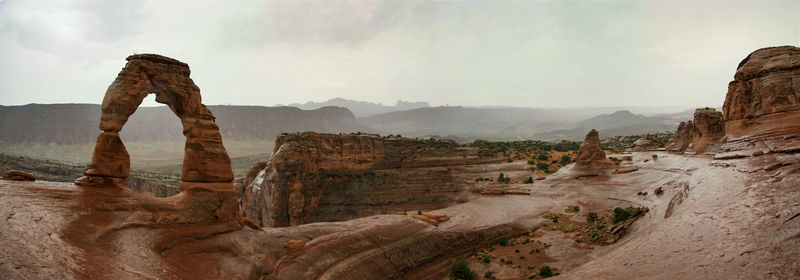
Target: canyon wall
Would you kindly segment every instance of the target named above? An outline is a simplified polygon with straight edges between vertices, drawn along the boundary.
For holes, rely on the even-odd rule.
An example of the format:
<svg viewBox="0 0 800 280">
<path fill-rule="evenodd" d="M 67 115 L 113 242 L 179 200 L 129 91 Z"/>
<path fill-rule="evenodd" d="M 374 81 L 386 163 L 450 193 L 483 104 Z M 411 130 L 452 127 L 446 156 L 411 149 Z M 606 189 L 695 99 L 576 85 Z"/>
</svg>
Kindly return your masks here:
<svg viewBox="0 0 800 280">
<path fill-rule="evenodd" d="M 469 164 L 503 161 L 502 158 L 478 156 L 479 147 L 460 147 L 457 143 L 447 140 L 422 140 L 397 137 L 384 137 L 362 134 L 341 135 L 306 132 L 280 135 L 277 139 L 273 156 L 264 166 L 256 164 L 246 177 L 237 181 L 237 191 L 241 194 L 243 211 L 245 215 L 267 226 L 293 226 L 313 222 L 345 220 L 374 214 L 442 208 L 457 203 L 464 194 L 466 182 L 475 178 L 457 170 Z"/>
</svg>

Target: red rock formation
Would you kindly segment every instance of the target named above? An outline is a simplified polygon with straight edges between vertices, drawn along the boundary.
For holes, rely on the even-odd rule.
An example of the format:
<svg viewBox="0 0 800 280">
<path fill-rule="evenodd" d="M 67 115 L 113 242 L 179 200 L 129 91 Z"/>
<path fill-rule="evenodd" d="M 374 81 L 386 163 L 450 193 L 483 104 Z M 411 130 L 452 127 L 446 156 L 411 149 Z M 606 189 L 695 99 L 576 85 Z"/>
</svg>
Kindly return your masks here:
<svg viewBox="0 0 800 280">
<path fill-rule="evenodd" d="M 232 184 L 233 175 L 229 157 L 222 143 L 222 139 L 212 114 L 202 103 L 199 89 L 189 77 L 190 71 L 187 64 L 170 58 L 152 54 L 141 54 L 127 57 L 128 62 L 105 93 L 102 105 L 102 113 L 99 128 L 103 131 L 98 137 L 91 163 L 84 171 L 85 176 L 75 180 L 75 184 L 85 186 L 96 186 L 127 187 L 126 179 L 130 174 L 130 159 L 119 134 L 128 119 L 136 110 L 146 96 L 155 92 L 157 102 L 165 104 L 179 117 L 183 125 L 183 133 L 186 137 L 184 161 L 181 179 L 181 189 L 185 191 L 195 189 L 215 192 L 218 200 L 210 205 L 194 205 L 213 212 L 217 219 L 228 220 L 237 218 L 236 199 Z M 191 196 L 184 194 L 183 199 Z"/>
<path fill-rule="evenodd" d="M 800 82 L 800 48 L 788 46 L 759 49 L 752 53 L 740 63 L 733 80 L 729 85 L 724 105 L 726 143 L 721 146 L 721 152 L 714 157 L 720 159 L 756 156 L 772 153 L 785 153 L 800 150 Z"/>
<path fill-rule="evenodd" d="M 592 129 L 587 135 L 576 156 L 575 164 L 573 169 L 586 171 L 589 170 L 601 170 L 609 167 L 613 165 L 612 161 L 606 158 L 605 154 L 601 147 L 598 133 L 596 130 Z"/>
<path fill-rule="evenodd" d="M 675 136 L 671 145 L 667 147 L 667 151 L 682 153 L 687 151 L 697 153 L 704 153 L 709 144 L 718 142 L 724 135 L 724 122 L 722 113 L 715 110 L 714 108 L 696 108 L 693 121 L 681 122 L 676 132 Z"/>
<path fill-rule="evenodd" d="M 237 179 L 237 188 L 242 194 L 242 208 L 245 215 L 267 226 L 294 226 L 311 222 L 337 221 L 384 213 L 392 213 L 413 210 L 430 210 L 454 204 L 463 197 L 468 182 L 474 181 L 477 175 L 454 170 L 470 164 L 502 161 L 506 159 L 494 157 L 480 158 L 478 154 L 479 148 L 471 147 L 457 150 L 458 143 L 444 140 L 420 140 L 398 137 L 381 137 L 373 135 L 341 135 L 308 132 L 296 134 L 283 134 L 277 138 L 273 155 L 264 168 L 258 169 L 260 165 L 249 171 L 250 177 Z"/>
<path fill-rule="evenodd" d="M 800 84 L 797 79 L 800 74 L 800 48 L 788 46 L 759 49 L 747 56 L 740 64 L 735 73 L 734 81 L 730 82 L 723 107 L 723 111 L 725 118 L 725 130 L 727 134 L 735 133 L 739 130 L 758 123 L 761 117 L 779 113 L 800 111 L 800 104 L 798 100 L 800 92 Z"/>
<path fill-rule="evenodd" d="M 191 184 L 182 184 L 182 187 L 197 186 L 190 182 L 215 183 L 230 183 L 233 179 L 229 158 L 222 143 L 221 136 L 212 114 L 202 103 L 199 89 L 189 77 L 190 71 L 188 65 L 173 59 L 153 54 L 129 55 L 128 62 L 108 89 L 103 100 L 100 128 L 103 132 L 98 137 L 91 163 L 84 172 L 86 176 L 76 180 L 76 184 L 87 185 L 121 184 L 129 175 L 130 158 L 119 136 L 119 132 L 147 95 L 155 93 L 157 102 L 165 104 L 179 117 L 183 125 L 183 132 L 186 137 L 184 161 L 181 180 Z M 222 186 L 225 190 L 233 188 Z"/>
<path fill-rule="evenodd" d="M 3 172 L 2 179 L 8 180 L 23 181 L 35 181 L 36 179 L 34 175 L 23 171 L 13 170 Z"/>
</svg>

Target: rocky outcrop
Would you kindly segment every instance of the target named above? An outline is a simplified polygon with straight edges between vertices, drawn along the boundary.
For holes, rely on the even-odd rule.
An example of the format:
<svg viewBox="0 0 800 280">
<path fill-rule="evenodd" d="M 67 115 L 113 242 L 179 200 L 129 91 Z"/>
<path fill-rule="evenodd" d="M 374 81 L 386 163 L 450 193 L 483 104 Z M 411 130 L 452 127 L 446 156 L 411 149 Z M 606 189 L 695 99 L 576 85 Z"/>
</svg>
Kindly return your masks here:
<svg viewBox="0 0 800 280">
<path fill-rule="evenodd" d="M 479 147 L 460 147 L 456 142 L 445 140 L 422 140 L 397 137 L 384 137 L 363 134 L 341 135 L 306 132 L 280 135 L 277 139 L 273 156 L 262 169 L 258 163 L 249 173 L 249 177 L 237 179 L 237 189 L 241 192 L 243 210 L 246 216 L 255 220 L 266 226 L 294 226 L 311 222 L 344 220 L 382 213 L 391 213 L 414 210 L 431 210 L 455 204 L 465 196 L 466 181 L 473 181 L 477 177 L 462 169 L 467 165 L 485 162 L 498 162 L 506 159 L 494 157 L 482 158 L 478 156 Z"/>
<path fill-rule="evenodd" d="M 645 137 L 641 137 L 632 143 L 631 147 L 630 147 L 632 151 L 635 151 L 640 152 L 652 150 L 657 148 L 657 146 Z"/>
<path fill-rule="evenodd" d="M 760 118 L 779 113 L 795 113 L 800 110 L 800 83 L 798 79 L 800 75 L 800 48 L 788 46 L 759 49 L 747 56 L 739 65 L 734 76 L 734 80 L 729 83 L 728 90 L 723 107 L 723 111 L 725 118 L 725 132 L 730 134 L 752 125 L 758 124 Z"/>
<path fill-rule="evenodd" d="M 598 170 L 602 170 L 614 165 L 612 161 L 606 158 L 605 153 L 601 147 L 598 131 L 592 129 L 587 135 L 583 143 L 577 153 L 573 169 L 583 171 Z"/>
<path fill-rule="evenodd" d="M 800 151 L 800 83 L 800 48 L 788 46 L 760 49 L 750 54 L 739 65 L 734 76 L 734 80 L 730 82 L 723 109 L 725 120 L 725 128 L 726 142 L 720 148 L 720 152 L 714 156 L 718 159 L 728 159 L 762 155 L 772 153 L 787 153 Z"/>
<path fill-rule="evenodd" d="M 667 147 L 668 151 L 679 153 L 687 152 L 704 153 L 709 145 L 717 142 L 725 135 L 724 126 L 723 114 L 712 108 L 699 108 L 695 110 L 693 121 L 681 122 L 674 137 L 671 145 Z"/>
<path fill-rule="evenodd" d="M 3 172 L 2 179 L 6 180 L 25 181 L 35 181 L 36 179 L 34 175 L 23 171 L 13 170 Z"/>
<path fill-rule="evenodd" d="M 107 90 L 102 103 L 102 113 L 99 127 L 102 133 L 98 136 L 91 164 L 83 171 L 85 176 L 75 180 L 75 184 L 85 186 L 127 187 L 126 179 L 130 174 L 130 158 L 119 134 L 129 117 L 134 113 L 145 97 L 151 93 L 155 93 L 157 102 L 166 104 L 181 120 L 186 141 L 183 167 L 181 175 L 181 189 L 185 191 L 190 190 L 194 193 L 213 192 L 217 200 L 210 205 L 199 204 L 194 206 L 213 212 L 214 218 L 222 220 L 232 220 L 238 217 L 235 194 L 231 183 L 233 176 L 230 159 L 222 143 L 222 139 L 212 114 L 201 102 L 200 90 L 191 79 L 188 65 L 180 61 L 154 54 L 140 54 L 127 57 L 128 62 Z"/>
</svg>

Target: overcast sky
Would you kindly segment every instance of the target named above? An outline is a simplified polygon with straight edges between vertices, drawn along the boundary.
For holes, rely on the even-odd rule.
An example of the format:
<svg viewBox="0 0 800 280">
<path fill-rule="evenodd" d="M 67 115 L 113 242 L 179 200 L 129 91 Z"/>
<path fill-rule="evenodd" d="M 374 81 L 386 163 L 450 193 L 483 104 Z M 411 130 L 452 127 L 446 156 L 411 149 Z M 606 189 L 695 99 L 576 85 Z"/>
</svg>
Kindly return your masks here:
<svg viewBox="0 0 800 280">
<path fill-rule="evenodd" d="M 335 97 L 394 104 L 398 99 L 465 106 L 496 105 L 544 107 L 629 106 L 720 106 L 738 63 L 749 53 L 761 47 L 800 44 L 800 1 L 637 1 L 583 2 L 337 2 L 189 1 L 70 1 L 0 0 L 0 105 L 16 105 L 31 103 L 100 103 L 106 89 L 124 65 L 126 56 L 135 53 L 158 53 L 189 63 L 193 80 L 201 89 L 205 104 L 267 105 L 326 100 Z"/>
</svg>

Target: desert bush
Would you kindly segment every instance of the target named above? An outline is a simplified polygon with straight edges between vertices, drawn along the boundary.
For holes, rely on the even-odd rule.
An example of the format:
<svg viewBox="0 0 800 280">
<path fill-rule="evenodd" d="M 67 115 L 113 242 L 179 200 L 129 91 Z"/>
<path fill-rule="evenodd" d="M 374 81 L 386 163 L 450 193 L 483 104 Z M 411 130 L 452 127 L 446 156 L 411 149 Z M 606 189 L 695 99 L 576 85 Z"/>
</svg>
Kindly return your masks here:
<svg viewBox="0 0 800 280">
<path fill-rule="evenodd" d="M 536 161 L 532 159 L 529 159 L 528 161 L 527 159 L 527 163 L 530 165 L 535 165 L 536 163 Z"/>
<path fill-rule="evenodd" d="M 541 170 L 545 170 L 545 172 L 548 168 L 549 167 L 547 163 L 537 163 L 537 169 Z"/>
<path fill-rule="evenodd" d="M 534 183 L 532 182 L 534 181 L 532 177 L 527 178 L 523 183 L 528 184 Z"/>
<path fill-rule="evenodd" d="M 554 274 L 552 270 L 549 266 L 545 265 L 539 268 L 539 276 L 546 278 L 554 276 Z"/>
<path fill-rule="evenodd" d="M 597 220 L 598 218 L 598 217 L 597 213 L 593 212 L 589 212 L 587 215 L 587 219 L 586 217 L 587 222 L 593 222 Z"/>
<path fill-rule="evenodd" d="M 576 205 L 571 205 L 566 207 L 565 211 L 569 213 L 571 212 L 573 213 L 578 212 L 580 211 L 580 207 Z"/>
<path fill-rule="evenodd" d="M 540 153 L 537 157 L 537 159 L 541 161 L 545 161 L 549 159 L 550 157 L 549 153 Z"/>
<path fill-rule="evenodd" d="M 467 260 L 462 258 L 458 258 L 451 266 L 450 271 L 450 279 L 457 280 L 455 279 L 462 280 L 470 280 L 476 278 L 476 274 L 469 266 Z"/>
<path fill-rule="evenodd" d="M 572 161 L 569 155 L 563 155 L 560 160 L 560 162 L 562 165 L 566 165 L 572 162 Z"/>
<path fill-rule="evenodd" d="M 484 274 L 484 278 L 491 279 L 495 279 L 495 278 L 492 271 L 488 271 Z"/>
<path fill-rule="evenodd" d="M 508 238 L 506 237 L 500 237 L 498 240 L 498 244 L 502 246 L 507 246 L 508 244 Z"/>
<path fill-rule="evenodd" d="M 614 210 L 613 215 L 613 222 L 616 223 L 623 221 L 631 217 L 631 212 L 625 209 L 620 207 L 616 207 Z"/>
</svg>

